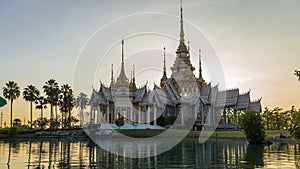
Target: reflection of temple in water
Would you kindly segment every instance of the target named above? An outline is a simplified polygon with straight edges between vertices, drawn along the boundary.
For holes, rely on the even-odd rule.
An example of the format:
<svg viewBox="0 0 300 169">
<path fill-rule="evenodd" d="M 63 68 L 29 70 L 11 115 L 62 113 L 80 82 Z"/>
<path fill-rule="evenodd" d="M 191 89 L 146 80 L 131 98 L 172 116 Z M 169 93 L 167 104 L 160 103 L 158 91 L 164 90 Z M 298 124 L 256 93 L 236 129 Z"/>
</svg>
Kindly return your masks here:
<svg viewBox="0 0 300 169">
<path fill-rule="evenodd" d="M 93 89 L 90 100 L 91 109 L 88 124 L 114 123 L 117 118 L 122 116 L 126 118 L 126 123 L 132 124 L 137 123 L 142 124 L 147 123 L 156 125 L 158 117 L 178 116 L 181 121 L 181 125 L 185 125 L 187 118 L 191 117 L 196 121 L 195 126 L 213 126 L 218 124 L 220 117 L 223 127 L 235 127 L 239 114 L 244 110 L 252 110 L 261 111 L 261 106 L 260 99 L 255 101 L 251 101 L 250 96 L 250 91 L 244 93 L 240 92 L 238 88 L 228 90 L 220 91 L 218 85 L 214 86 L 206 83 L 202 75 L 201 60 L 201 55 L 199 50 L 199 74 L 197 78 L 193 72 L 195 69 L 192 64 L 190 58 L 190 47 L 186 45 L 184 36 L 183 15 L 181 6 L 180 31 L 180 37 L 175 59 L 173 66 L 170 68 L 172 72 L 171 77 L 167 77 L 166 71 L 165 56 L 164 57 L 163 74 L 160 82 L 160 86 L 155 85 L 152 91 L 147 89 L 147 84 L 140 88 L 136 87 L 134 67 L 132 77 L 129 81 L 126 75 L 124 67 L 124 40 L 122 40 L 121 69 L 120 74 L 115 82 L 112 68 L 111 82 L 108 87 L 101 83 L 99 90 Z M 192 95 L 201 95 L 193 103 L 192 108 L 184 110 L 182 99 Z M 191 115 L 186 116 L 187 112 Z"/>
<path fill-rule="evenodd" d="M 32 141 L 15 141 L 17 140 L 0 141 L 0 168 L 89 168 L 242 168 L 273 167 L 277 168 L 279 163 L 284 163 L 288 166 L 294 168 L 299 167 L 300 149 L 300 145 L 282 144 L 274 144 L 270 146 L 248 145 L 246 141 L 242 140 L 231 140 L 211 139 L 200 145 L 197 139 L 185 139 L 171 150 L 156 156 L 145 158 L 130 158 L 112 154 L 102 149 L 91 141 L 87 139 L 79 141 L 72 141 L 72 139 L 55 139 L 43 139 Z"/>
</svg>

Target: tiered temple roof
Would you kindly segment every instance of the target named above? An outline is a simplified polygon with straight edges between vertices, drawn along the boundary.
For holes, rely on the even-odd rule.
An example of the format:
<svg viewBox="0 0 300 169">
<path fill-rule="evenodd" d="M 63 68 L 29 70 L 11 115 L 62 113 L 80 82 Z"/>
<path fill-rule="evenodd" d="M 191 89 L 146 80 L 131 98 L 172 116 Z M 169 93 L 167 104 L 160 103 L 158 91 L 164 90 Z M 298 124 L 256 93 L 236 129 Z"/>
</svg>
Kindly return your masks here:
<svg viewBox="0 0 300 169">
<path fill-rule="evenodd" d="M 125 74 L 124 61 L 124 41 L 122 38 L 122 52 L 121 71 L 115 83 L 113 76 L 113 64 L 112 67 L 112 71 L 110 87 L 106 87 L 101 83 L 98 91 L 93 89 L 92 95 L 90 101 L 91 105 L 107 105 L 114 102 L 114 94 L 120 95 L 123 97 L 130 97 L 130 101 L 134 104 L 141 105 L 149 105 L 155 103 L 159 108 L 163 105 L 174 107 L 181 104 L 180 101 L 182 92 L 187 91 L 196 91 L 194 90 L 189 90 L 188 87 L 193 89 L 194 85 L 188 84 L 182 88 L 179 88 L 179 85 L 183 85 L 181 81 L 176 81 L 175 78 L 180 77 L 188 77 L 188 82 L 192 81 L 196 82 L 196 88 L 199 89 L 201 104 L 206 105 L 213 105 L 217 107 L 229 107 L 235 110 L 252 110 L 261 111 L 261 99 L 253 101 L 250 98 L 250 91 L 241 94 L 238 88 L 226 90 L 219 90 L 218 85 L 212 86 L 211 83 L 207 84 L 202 76 L 201 61 L 201 52 L 199 49 L 199 76 L 197 77 L 192 73 L 187 75 L 186 72 L 177 70 L 191 70 L 190 72 L 194 71 L 193 65 L 191 64 L 189 51 L 185 44 L 183 26 L 183 20 L 182 7 L 181 7 L 180 30 L 180 34 L 179 45 L 176 52 L 176 58 L 172 68 L 172 74 L 170 78 L 167 77 L 166 72 L 165 49 L 164 50 L 164 54 L 163 75 L 160 82 L 160 86 L 154 85 L 153 91 L 149 91 L 146 83 L 143 87 L 137 88 L 135 81 L 135 73 L 134 66 L 131 80 L 129 82 Z"/>
</svg>

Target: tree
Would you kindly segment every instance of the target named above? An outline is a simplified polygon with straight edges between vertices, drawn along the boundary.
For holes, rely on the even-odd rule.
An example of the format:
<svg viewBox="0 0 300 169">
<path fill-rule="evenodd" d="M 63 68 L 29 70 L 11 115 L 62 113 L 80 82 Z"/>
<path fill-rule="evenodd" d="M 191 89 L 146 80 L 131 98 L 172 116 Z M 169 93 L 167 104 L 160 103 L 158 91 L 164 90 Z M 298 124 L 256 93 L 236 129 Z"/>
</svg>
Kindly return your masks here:
<svg viewBox="0 0 300 169">
<path fill-rule="evenodd" d="M 246 137 L 250 144 L 259 144 L 264 142 L 265 138 L 265 133 L 262 121 L 262 119 L 259 112 L 251 110 L 248 110 L 244 112 L 244 113 L 241 117 L 240 124 L 242 128 L 243 128 L 246 135 Z"/>
<path fill-rule="evenodd" d="M 82 126 L 84 119 L 84 110 L 85 110 L 88 103 L 88 99 L 86 94 L 82 93 L 80 93 L 76 99 L 75 102 L 75 106 L 80 109 L 79 117 L 80 119 L 80 126 Z"/>
<path fill-rule="evenodd" d="M 262 113 L 262 117 L 264 121 L 264 123 L 267 129 L 269 130 L 271 127 L 272 112 L 266 107 L 265 107 L 263 112 Z"/>
<path fill-rule="evenodd" d="M 33 102 L 35 102 L 39 96 L 40 94 L 39 90 L 34 86 L 32 85 L 28 85 L 25 89 L 24 87 L 23 93 L 23 97 L 25 101 L 29 101 L 30 103 L 30 126 L 32 129 L 32 108 Z"/>
<path fill-rule="evenodd" d="M 169 116 L 165 118 L 165 125 L 172 125 L 175 121 L 177 118 L 176 116 Z"/>
<path fill-rule="evenodd" d="M 70 120 L 71 126 L 74 127 L 74 125 L 80 121 L 79 119 L 78 119 L 74 116 L 72 116 Z M 73 124 L 73 125 L 72 126 L 72 124 Z"/>
<path fill-rule="evenodd" d="M 36 105 L 36 109 L 40 109 L 41 111 L 41 120 L 43 117 L 43 109 L 47 108 L 46 103 L 47 105 L 47 99 L 45 97 L 42 96 L 38 97 L 38 99 L 34 102 L 38 105 Z"/>
<path fill-rule="evenodd" d="M 44 129 L 45 126 L 49 124 L 50 121 L 46 118 L 39 118 L 33 121 L 33 125 L 36 126 L 41 127 L 39 128 Z"/>
<path fill-rule="evenodd" d="M 165 119 L 161 114 L 161 116 L 157 118 L 157 125 L 161 126 L 165 126 Z"/>
<path fill-rule="evenodd" d="M 291 128 L 289 129 L 289 133 L 290 133 L 292 137 L 299 140 L 300 138 L 300 109 L 298 112 L 293 115 L 293 118 L 291 124 Z"/>
<path fill-rule="evenodd" d="M 17 118 L 13 120 L 13 126 L 16 127 L 21 127 L 22 123 L 22 121 L 18 118 Z"/>
<path fill-rule="evenodd" d="M 67 84 L 63 84 L 61 87 L 60 104 L 60 108 L 63 114 L 62 115 L 63 127 L 65 127 L 65 123 L 67 123 L 69 129 L 70 127 L 71 129 L 71 112 L 74 106 L 74 102 L 73 91 L 69 85 Z M 68 121 L 66 121 L 66 116 L 68 113 Z"/>
<path fill-rule="evenodd" d="M 53 106 L 57 103 L 59 92 L 59 87 L 57 82 L 53 79 L 49 79 L 43 87 L 44 91 L 44 93 L 48 96 L 47 98 L 48 102 L 50 105 L 50 121 L 54 120 L 53 119 Z M 52 122 L 50 125 L 51 130 L 53 127 Z"/>
<path fill-rule="evenodd" d="M 269 109 L 266 107 L 262 113 L 262 117 L 264 122 L 264 126 L 268 129 L 276 130 L 285 129 L 289 127 L 292 116 L 295 110 L 294 111 L 294 107 L 293 106 L 291 110 L 283 111 L 283 109 L 279 107 L 274 107 L 273 109 Z"/>
<path fill-rule="evenodd" d="M 280 130 L 281 126 L 283 122 L 282 115 L 281 117 L 281 112 L 283 109 L 278 107 L 274 107 L 276 108 L 273 108 L 272 112 L 273 112 L 275 120 L 274 123 L 275 121 L 276 130 Z"/>
<path fill-rule="evenodd" d="M 297 76 L 299 81 L 300 81 L 300 71 L 299 70 L 295 70 L 294 76 L 295 74 Z"/>
<path fill-rule="evenodd" d="M 19 87 L 17 83 L 13 81 L 10 81 L 6 83 L 6 87 L 3 87 L 3 96 L 9 100 L 10 100 L 11 105 L 10 118 L 10 127 L 12 127 L 12 122 L 13 106 L 13 101 L 17 99 L 20 95 L 20 92 Z"/>
</svg>

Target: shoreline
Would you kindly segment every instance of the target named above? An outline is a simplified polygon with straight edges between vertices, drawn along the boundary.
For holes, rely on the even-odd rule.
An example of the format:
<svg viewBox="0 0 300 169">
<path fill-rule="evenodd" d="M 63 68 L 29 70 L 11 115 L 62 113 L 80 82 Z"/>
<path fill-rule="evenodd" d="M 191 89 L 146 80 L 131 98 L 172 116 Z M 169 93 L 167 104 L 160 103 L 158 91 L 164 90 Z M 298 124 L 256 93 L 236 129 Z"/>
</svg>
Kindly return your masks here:
<svg viewBox="0 0 300 169">
<path fill-rule="evenodd" d="M 0 141 L 15 139 L 20 140 L 32 140 L 57 138 L 58 139 L 83 139 L 90 138 L 85 133 L 83 129 L 78 130 L 65 130 L 51 131 L 47 130 L 39 131 L 35 132 L 36 131 L 30 131 L 27 133 L 21 133 L 14 136 L 9 136 L 11 135 L 0 133 Z M 246 140 L 246 137 L 242 130 L 217 130 L 211 135 L 206 137 L 204 132 L 201 137 L 205 138 L 209 137 L 209 139 L 220 139 L 235 140 L 237 139 L 242 140 Z M 126 135 L 130 137 L 141 138 L 151 137 L 159 134 L 165 131 L 163 130 L 156 130 L 143 129 L 139 130 L 115 130 L 122 134 Z M 284 142 L 294 144 L 297 142 L 290 138 L 286 138 L 274 139 L 273 137 L 281 134 L 282 133 L 288 136 L 288 132 L 285 130 L 266 130 L 266 140 L 274 142 Z M 189 131 L 185 138 L 199 138 L 201 133 L 206 131 Z M 38 132 L 52 133 L 50 135 L 37 135 Z M 60 134 L 54 135 L 55 132 Z M 167 138 L 172 138 L 171 136 Z M 174 131 L 179 132 L 180 131 Z"/>
</svg>

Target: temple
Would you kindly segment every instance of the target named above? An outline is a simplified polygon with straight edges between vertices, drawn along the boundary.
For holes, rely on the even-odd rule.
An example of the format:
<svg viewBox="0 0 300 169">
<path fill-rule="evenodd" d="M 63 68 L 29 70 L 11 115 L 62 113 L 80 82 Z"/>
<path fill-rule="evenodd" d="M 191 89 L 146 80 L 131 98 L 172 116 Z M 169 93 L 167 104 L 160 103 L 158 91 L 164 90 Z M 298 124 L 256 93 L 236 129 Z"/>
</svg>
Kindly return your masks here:
<svg viewBox="0 0 300 169">
<path fill-rule="evenodd" d="M 140 88 L 136 87 L 135 70 L 134 64 L 131 73 L 130 81 L 127 77 L 124 66 L 124 38 L 121 42 L 121 70 L 119 75 L 115 81 L 112 64 L 111 71 L 111 81 L 109 86 L 106 86 L 100 82 L 100 86 L 99 90 L 93 89 L 90 99 L 90 105 L 89 124 L 93 124 L 114 123 L 117 118 L 125 117 L 125 123 L 134 124 L 150 124 L 157 125 L 157 119 L 161 116 L 165 117 L 174 116 L 180 119 L 180 124 L 184 126 L 186 122 L 184 113 L 188 112 L 191 113 L 194 119 L 194 126 L 202 128 L 204 126 L 217 125 L 222 128 L 233 128 L 237 127 L 239 114 L 246 110 L 253 110 L 261 112 L 261 99 L 253 101 L 250 98 L 250 91 L 242 93 L 238 88 L 226 90 L 219 90 L 218 85 L 213 86 L 205 81 L 202 75 L 201 56 L 201 50 L 199 50 L 199 73 L 197 78 L 193 72 L 195 69 L 190 60 L 190 55 L 189 46 L 186 45 L 184 35 L 183 10 L 181 4 L 180 11 L 180 35 L 179 42 L 174 63 L 171 68 L 172 74 L 167 78 L 166 69 L 165 46 L 163 53 L 163 74 L 160 82 L 160 86 L 154 85 L 153 90 L 148 90 L 147 84 Z M 183 99 L 192 95 L 195 96 L 192 109 L 183 110 Z"/>
</svg>

